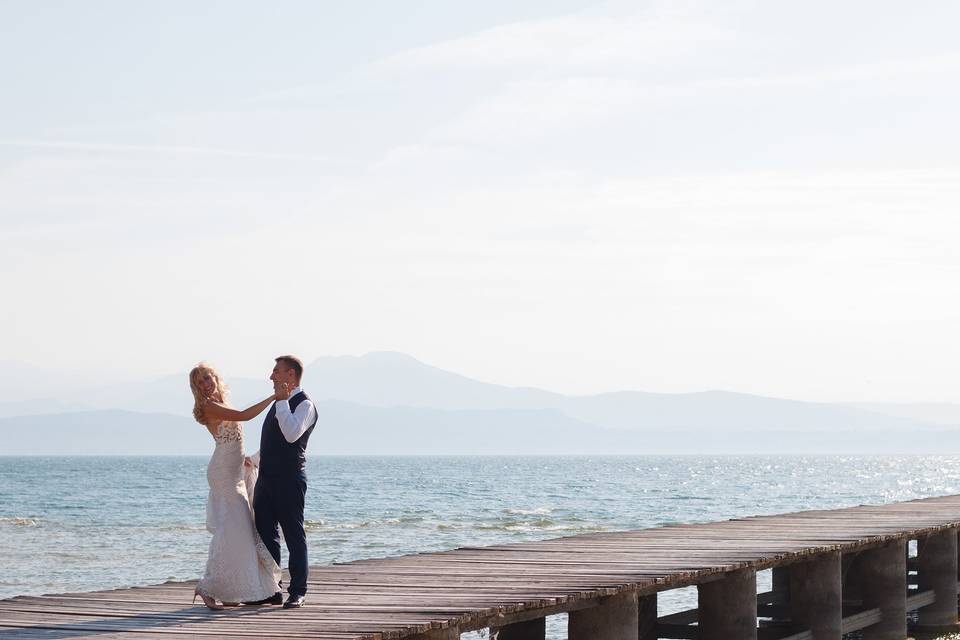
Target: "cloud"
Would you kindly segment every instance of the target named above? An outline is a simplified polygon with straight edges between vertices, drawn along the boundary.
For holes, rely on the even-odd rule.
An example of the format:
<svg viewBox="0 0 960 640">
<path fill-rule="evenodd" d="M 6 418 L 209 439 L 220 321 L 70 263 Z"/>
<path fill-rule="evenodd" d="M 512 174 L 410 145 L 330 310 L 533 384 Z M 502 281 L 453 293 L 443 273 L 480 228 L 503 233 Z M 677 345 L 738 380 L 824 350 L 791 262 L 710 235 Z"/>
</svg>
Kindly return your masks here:
<svg viewBox="0 0 960 640">
<path fill-rule="evenodd" d="M 323 160 L 327 158 L 319 156 L 300 154 L 273 153 L 258 151 L 247 151 L 234 149 L 185 146 L 76 142 L 57 140 L 22 140 L 0 139 L 0 147 L 9 147 L 29 149 L 58 150 L 97 153 L 140 153 L 184 155 L 223 156 L 227 157 L 291 160 Z"/>
<path fill-rule="evenodd" d="M 960 71 L 960 54 L 946 54 L 870 63 L 839 65 L 828 68 L 765 75 L 708 77 L 664 83 L 628 74 L 529 79 L 507 82 L 469 108 L 435 127 L 429 137 L 437 141 L 481 144 L 502 144 L 576 132 L 580 128 L 615 119 L 617 127 L 636 127 L 643 114 L 676 108 L 707 111 L 715 106 L 724 108 L 731 101 L 743 104 L 745 100 L 800 100 L 802 104 L 820 104 L 840 98 L 893 96 L 942 95 L 956 92 L 942 81 Z M 850 108 L 842 103 L 834 106 L 839 114 Z M 633 123 L 619 121 L 625 117 L 632 117 Z"/>
<path fill-rule="evenodd" d="M 489 69 L 510 69 L 536 67 L 569 70 L 609 70 L 611 66 L 662 64 L 667 60 L 702 52 L 704 46 L 715 46 L 736 41 L 732 30 L 708 22 L 676 17 L 651 17 L 642 15 L 610 16 L 567 15 L 554 18 L 502 25 L 466 36 L 407 50 L 374 63 L 371 69 L 387 73 L 435 71 L 454 69 L 462 71 Z"/>
</svg>

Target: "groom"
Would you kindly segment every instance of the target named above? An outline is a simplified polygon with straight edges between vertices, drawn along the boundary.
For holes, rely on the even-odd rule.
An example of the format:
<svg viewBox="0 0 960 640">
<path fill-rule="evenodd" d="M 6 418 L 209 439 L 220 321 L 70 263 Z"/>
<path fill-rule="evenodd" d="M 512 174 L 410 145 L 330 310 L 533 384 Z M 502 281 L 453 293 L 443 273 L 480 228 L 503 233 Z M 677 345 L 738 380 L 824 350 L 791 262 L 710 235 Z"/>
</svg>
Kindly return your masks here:
<svg viewBox="0 0 960 640">
<path fill-rule="evenodd" d="M 279 529 L 282 529 L 289 555 L 290 583 L 288 589 L 289 598 L 283 604 L 284 609 L 303 607 L 307 587 L 308 561 L 304 522 L 304 502 L 306 490 L 305 455 L 307 443 L 317 421 L 317 412 L 313 403 L 300 387 L 303 370 L 303 363 L 295 356 L 285 355 L 276 358 L 270 379 L 274 386 L 276 400 L 263 422 L 259 452 L 247 459 L 245 463 L 259 466 L 259 476 L 254 493 L 253 505 L 257 530 L 265 546 L 279 566 L 281 560 Z M 281 604 L 282 596 L 279 591 L 271 597 L 255 604 Z"/>
</svg>

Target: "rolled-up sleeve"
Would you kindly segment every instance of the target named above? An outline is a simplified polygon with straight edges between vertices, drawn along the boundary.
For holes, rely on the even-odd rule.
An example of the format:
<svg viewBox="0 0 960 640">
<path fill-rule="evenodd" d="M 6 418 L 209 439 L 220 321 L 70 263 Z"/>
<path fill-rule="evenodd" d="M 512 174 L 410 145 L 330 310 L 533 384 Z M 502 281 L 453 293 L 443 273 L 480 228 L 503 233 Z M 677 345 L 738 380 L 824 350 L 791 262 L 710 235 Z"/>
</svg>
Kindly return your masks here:
<svg viewBox="0 0 960 640">
<path fill-rule="evenodd" d="M 316 410 L 311 400 L 303 400 L 297 407 L 295 411 L 291 412 L 288 400 L 277 400 L 276 405 L 276 416 L 282 433 L 287 442 L 292 443 L 297 441 L 305 432 L 309 426 L 316 421 Z"/>
</svg>

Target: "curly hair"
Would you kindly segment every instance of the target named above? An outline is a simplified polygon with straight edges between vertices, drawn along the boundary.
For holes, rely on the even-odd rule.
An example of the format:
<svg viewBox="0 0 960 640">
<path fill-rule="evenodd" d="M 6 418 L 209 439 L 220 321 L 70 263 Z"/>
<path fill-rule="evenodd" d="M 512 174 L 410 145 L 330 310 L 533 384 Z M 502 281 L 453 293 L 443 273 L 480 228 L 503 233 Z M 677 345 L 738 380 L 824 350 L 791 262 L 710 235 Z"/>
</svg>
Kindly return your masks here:
<svg viewBox="0 0 960 640">
<path fill-rule="evenodd" d="M 228 394 L 228 389 L 221 377 L 212 366 L 204 362 L 201 362 L 190 371 L 189 377 L 190 387 L 194 397 L 194 401 L 193 416 L 197 422 L 204 425 L 203 414 L 204 416 L 203 406 L 205 402 L 211 399 L 216 399 L 219 395 L 219 402 L 226 403 Z M 207 371 L 212 375 L 216 383 L 216 390 L 212 396 L 205 396 L 200 388 L 200 379 Z"/>
</svg>

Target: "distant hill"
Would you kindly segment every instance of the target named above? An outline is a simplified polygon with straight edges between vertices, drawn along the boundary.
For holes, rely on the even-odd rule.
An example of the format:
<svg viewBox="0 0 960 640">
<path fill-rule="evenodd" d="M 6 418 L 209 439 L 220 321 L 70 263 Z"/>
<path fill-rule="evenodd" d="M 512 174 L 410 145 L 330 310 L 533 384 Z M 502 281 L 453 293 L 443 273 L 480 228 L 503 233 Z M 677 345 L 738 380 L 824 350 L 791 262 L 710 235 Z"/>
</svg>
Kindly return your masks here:
<svg viewBox="0 0 960 640">
<path fill-rule="evenodd" d="M 473 455 L 540 454 L 718 454 L 773 453 L 813 454 L 836 453 L 939 453 L 960 452 L 960 429 L 929 429 L 917 438 L 907 432 L 887 429 L 795 430 L 718 429 L 710 427 L 637 431 L 605 429 L 575 420 L 555 410 L 452 410 L 407 407 L 383 408 L 333 401 L 318 402 L 319 423 L 310 441 L 310 455 L 430 455 L 453 454 Z M 184 416 L 111 410 L 18 417 L 0 419 L 0 452 L 4 455 L 210 455 L 214 443 L 204 428 Z M 249 453 L 258 448 L 260 419 L 246 425 L 246 448 Z"/>
<path fill-rule="evenodd" d="M 74 402 L 65 402 L 56 398 L 38 398 L 40 399 L 0 402 L 0 418 L 15 416 L 54 414 L 89 410 L 90 407 Z"/>
<path fill-rule="evenodd" d="M 188 381 L 188 371 L 184 373 L 166 376 L 143 383 L 133 383 L 107 386 L 84 391 L 81 397 L 83 402 L 91 407 L 99 409 L 120 409 L 143 412 L 171 413 L 190 417 L 193 406 L 193 400 Z M 259 381 L 241 378 L 228 379 L 231 402 L 238 406 L 242 405 L 246 406 L 262 399 L 273 393 L 271 383 L 265 378 Z"/>
<path fill-rule="evenodd" d="M 0 418 L 0 441 L 4 455 L 186 455 L 210 452 L 213 440 L 203 427 L 190 419 L 175 415 L 111 410 Z"/>
<path fill-rule="evenodd" d="M 913 405 L 850 405 L 804 402 L 719 391 L 679 394 L 624 391 L 586 396 L 569 396 L 533 388 L 518 388 L 482 382 L 428 365 L 402 353 L 378 352 L 365 355 L 320 358 L 308 365 L 304 385 L 319 405 L 321 416 L 317 439 L 310 447 L 313 453 L 573 453 L 922 452 L 960 452 L 960 442 L 947 427 L 950 405 L 926 412 Z M 99 387 L 74 394 L 68 388 L 54 400 L 10 401 L 0 405 L 0 442 L 20 444 L 3 447 L 2 452 L 44 451 L 44 447 L 60 447 L 65 453 L 209 452 L 209 436 L 190 418 L 192 401 L 185 372 L 149 381 Z M 234 405 L 243 407 L 271 393 L 266 376 L 261 380 L 229 379 Z M 47 432 L 42 445 L 22 432 Z M 143 431 L 152 432 L 147 440 L 132 435 Z M 48 394 L 52 387 L 39 385 Z"/>
<path fill-rule="evenodd" d="M 409 407 L 397 408 L 380 408 L 333 401 L 320 402 L 319 424 L 309 447 L 314 454 L 556 454 L 722 454 L 777 453 L 808 454 L 849 453 L 877 454 L 888 453 L 933 453 L 960 452 L 960 431 L 927 426 L 922 437 L 910 437 L 910 432 L 892 428 L 853 428 L 841 430 L 822 428 L 769 430 L 752 427 L 718 428 L 706 425 L 631 431 L 602 428 L 573 419 L 556 410 L 509 409 L 505 410 L 441 410 Z"/>
<path fill-rule="evenodd" d="M 324 357 L 306 366 L 305 387 L 316 400 L 332 400 L 382 408 L 413 407 L 455 410 L 552 409 L 583 422 L 614 429 L 653 430 L 668 428 L 699 428 L 776 430 L 854 428 L 879 428 L 886 429 L 923 428 L 924 421 L 849 405 L 796 401 L 720 391 L 678 394 L 625 391 L 585 396 L 569 396 L 533 388 L 512 387 L 482 382 L 428 365 L 409 356 L 391 352 L 376 352 L 361 356 Z M 190 415 L 192 401 L 185 374 L 160 378 L 148 383 L 109 387 L 84 394 L 84 401 L 93 407 Z M 255 402 L 271 392 L 268 380 L 228 379 L 235 405 Z"/>
<path fill-rule="evenodd" d="M 796 401 L 720 391 L 679 394 L 671 394 L 625 391 L 586 396 L 569 396 L 533 388 L 517 388 L 481 382 L 427 365 L 407 355 L 388 352 L 377 352 L 358 357 L 320 358 L 307 367 L 306 385 L 313 397 L 379 407 L 426 407 L 452 410 L 551 409 L 584 423 L 606 428 L 640 431 L 659 431 L 664 429 L 789 431 L 793 430 L 874 429 L 886 430 L 927 429 L 933 427 L 923 421 L 845 405 Z"/>
<path fill-rule="evenodd" d="M 392 352 L 375 352 L 360 356 L 321 357 L 307 366 L 305 381 L 315 397 L 382 407 L 412 406 L 445 409 L 526 409 L 555 408 L 564 399 L 564 395 L 531 388 L 518 388 L 482 382 L 425 364 L 408 355 Z"/>
<path fill-rule="evenodd" d="M 888 415 L 895 416 L 910 420 L 915 420 L 944 425 L 951 425 L 960 427 L 960 405 L 949 403 L 860 403 L 849 405 L 855 408 Z"/>
<path fill-rule="evenodd" d="M 340 402 L 320 401 L 318 405 L 318 424 L 311 441 L 311 452 L 317 454 L 368 454 L 375 455 L 412 454 L 541 452 L 546 453 L 610 452 L 609 439 L 603 431 L 576 421 L 553 411 L 519 410 L 491 411 L 453 411 L 430 409 L 386 409 Z M 215 445 L 206 430 L 191 419 L 176 415 L 111 410 L 0 418 L 0 439 L 4 455 L 209 455 Z M 245 425 L 245 448 L 250 453 L 258 448 L 262 417 Z"/>
<path fill-rule="evenodd" d="M 555 406 L 568 415 L 610 428 L 634 430 L 683 429 L 699 429 L 705 427 L 720 431 L 737 430 L 755 430 L 763 432 L 777 432 L 805 430 L 926 430 L 933 426 L 922 421 L 836 404 L 806 402 L 721 391 L 678 394 L 663 394 L 625 391 L 593 396 L 565 398 Z"/>
</svg>

